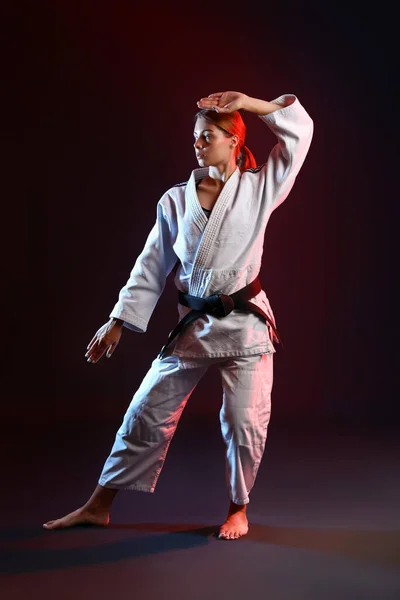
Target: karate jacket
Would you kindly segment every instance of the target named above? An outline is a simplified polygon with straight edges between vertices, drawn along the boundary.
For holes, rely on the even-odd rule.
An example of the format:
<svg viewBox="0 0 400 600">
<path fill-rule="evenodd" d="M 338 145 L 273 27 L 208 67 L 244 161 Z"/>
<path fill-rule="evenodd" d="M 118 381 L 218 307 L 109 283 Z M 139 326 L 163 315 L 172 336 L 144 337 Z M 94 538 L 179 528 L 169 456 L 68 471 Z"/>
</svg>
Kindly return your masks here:
<svg viewBox="0 0 400 600">
<path fill-rule="evenodd" d="M 178 263 L 175 273 L 174 282 L 177 289 L 189 294 L 203 297 L 218 293 L 231 294 L 245 286 L 257 277 L 261 267 L 266 226 L 272 212 L 287 198 L 308 152 L 313 134 L 313 121 L 294 94 L 285 94 L 270 102 L 281 104 L 281 108 L 267 115 L 258 115 L 261 121 L 275 134 L 277 141 L 264 164 L 241 172 L 238 166 L 225 183 L 209 217 L 203 211 L 196 192 L 196 183 L 208 174 L 208 167 L 194 169 L 188 181 L 175 185 L 166 191 L 157 203 L 156 220 L 125 284 L 120 291 L 118 300 L 109 316 L 123 320 L 124 326 L 134 331 L 144 333 L 158 300 L 164 289 L 167 277 Z M 242 356 L 261 353 L 274 353 L 274 335 L 271 329 L 258 314 L 234 310 L 223 319 L 205 314 L 188 325 L 173 343 L 172 354 L 184 357 L 211 357 Z M 251 300 L 268 314 L 275 324 L 275 318 L 266 294 L 263 290 Z M 178 303 L 178 320 L 191 310 Z M 172 330 L 177 323 L 171 323 Z"/>
</svg>

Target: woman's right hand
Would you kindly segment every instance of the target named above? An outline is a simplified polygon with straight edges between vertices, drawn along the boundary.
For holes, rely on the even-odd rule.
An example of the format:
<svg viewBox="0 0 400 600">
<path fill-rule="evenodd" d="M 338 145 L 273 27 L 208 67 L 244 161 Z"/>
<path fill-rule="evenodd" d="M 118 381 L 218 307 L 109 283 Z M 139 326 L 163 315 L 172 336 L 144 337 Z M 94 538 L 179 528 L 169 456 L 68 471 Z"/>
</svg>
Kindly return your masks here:
<svg viewBox="0 0 400 600">
<path fill-rule="evenodd" d="M 241 109 L 245 109 L 250 97 L 243 93 L 234 91 L 224 91 L 226 92 L 211 93 L 208 97 L 200 99 L 197 103 L 198 107 L 202 109 L 212 109 L 222 113 L 230 113 Z"/>
<path fill-rule="evenodd" d="M 106 358 L 110 358 L 119 342 L 122 333 L 123 321 L 111 318 L 108 323 L 104 324 L 96 333 L 87 347 L 87 352 L 85 355 L 87 362 L 96 363 L 103 355 L 107 351 Z"/>
</svg>

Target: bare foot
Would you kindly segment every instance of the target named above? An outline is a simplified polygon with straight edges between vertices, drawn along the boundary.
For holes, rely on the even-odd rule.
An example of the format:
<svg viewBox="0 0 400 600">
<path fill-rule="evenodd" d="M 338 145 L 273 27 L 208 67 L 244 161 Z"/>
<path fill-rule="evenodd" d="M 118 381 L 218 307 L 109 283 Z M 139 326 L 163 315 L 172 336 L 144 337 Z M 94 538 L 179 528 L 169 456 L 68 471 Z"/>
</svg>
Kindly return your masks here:
<svg viewBox="0 0 400 600">
<path fill-rule="evenodd" d="M 91 512 L 82 507 L 68 514 L 62 518 L 50 521 L 42 525 L 47 530 L 73 527 L 79 525 L 90 525 L 105 526 L 109 524 L 110 519 L 108 511 L 101 511 Z"/>
<path fill-rule="evenodd" d="M 248 522 L 246 514 L 246 505 L 235 505 L 232 501 L 231 503 L 227 519 L 220 529 L 219 538 L 226 539 L 236 539 L 248 533 Z"/>
</svg>

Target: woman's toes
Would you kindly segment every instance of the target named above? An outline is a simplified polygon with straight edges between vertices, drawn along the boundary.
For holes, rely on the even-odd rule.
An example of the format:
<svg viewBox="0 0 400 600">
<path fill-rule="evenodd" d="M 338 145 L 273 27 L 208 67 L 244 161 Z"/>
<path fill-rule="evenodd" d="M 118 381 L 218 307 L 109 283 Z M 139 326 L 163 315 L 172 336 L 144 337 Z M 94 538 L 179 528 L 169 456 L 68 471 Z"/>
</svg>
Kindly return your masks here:
<svg viewBox="0 0 400 600">
<path fill-rule="evenodd" d="M 228 531 L 221 530 L 218 537 L 222 539 L 232 540 L 233 539 L 237 539 L 243 535 L 240 531 L 226 532 Z"/>
</svg>

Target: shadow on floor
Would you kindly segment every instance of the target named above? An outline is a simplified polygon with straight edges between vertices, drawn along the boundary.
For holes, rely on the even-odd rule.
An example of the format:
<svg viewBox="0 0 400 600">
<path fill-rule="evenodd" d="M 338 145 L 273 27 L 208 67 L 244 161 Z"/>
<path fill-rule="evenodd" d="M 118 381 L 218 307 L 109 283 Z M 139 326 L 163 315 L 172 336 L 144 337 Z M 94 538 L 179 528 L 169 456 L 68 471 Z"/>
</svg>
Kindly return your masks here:
<svg viewBox="0 0 400 600">
<path fill-rule="evenodd" d="M 249 533 L 239 540 L 218 540 L 219 525 L 140 523 L 138 524 L 111 524 L 107 527 L 80 526 L 64 530 L 47 531 L 36 528 L 11 528 L 0 531 L 3 548 L 0 552 L 0 572 L 11 574 L 113 563 L 117 561 L 183 549 L 205 546 L 213 541 L 235 543 L 257 542 L 285 547 L 329 553 L 365 561 L 371 561 L 382 566 L 393 567 L 400 567 L 400 531 L 378 531 L 354 530 L 347 528 L 317 528 L 275 527 L 257 524 L 251 525 Z M 123 533 L 124 539 L 112 539 Z M 101 530 L 102 534 L 100 540 L 97 533 Z"/>
</svg>

